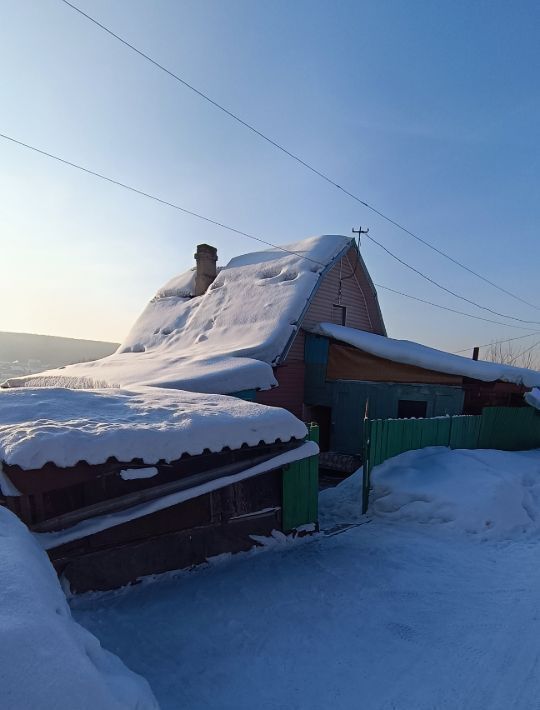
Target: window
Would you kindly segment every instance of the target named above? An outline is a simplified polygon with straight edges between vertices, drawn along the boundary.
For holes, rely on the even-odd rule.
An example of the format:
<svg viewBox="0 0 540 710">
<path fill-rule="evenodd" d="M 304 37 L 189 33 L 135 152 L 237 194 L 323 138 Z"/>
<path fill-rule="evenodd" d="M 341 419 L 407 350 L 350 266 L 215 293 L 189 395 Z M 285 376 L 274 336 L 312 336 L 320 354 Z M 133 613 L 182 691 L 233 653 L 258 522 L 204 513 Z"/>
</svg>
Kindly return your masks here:
<svg viewBox="0 0 540 710">
<path fill-rule="evenodd" d="M 427 409 L 427 401 L 411 400 L 398 400 L 398 418 L 422 418 L 426 417 Z"/>
<path fill-rule="evenodd" d="M 333 307 L 333 322 L 345 326 L 346 324 L 346 315 L 347 307 L 339 304 L 333 304 L 332 309 Z"/>
</svg>

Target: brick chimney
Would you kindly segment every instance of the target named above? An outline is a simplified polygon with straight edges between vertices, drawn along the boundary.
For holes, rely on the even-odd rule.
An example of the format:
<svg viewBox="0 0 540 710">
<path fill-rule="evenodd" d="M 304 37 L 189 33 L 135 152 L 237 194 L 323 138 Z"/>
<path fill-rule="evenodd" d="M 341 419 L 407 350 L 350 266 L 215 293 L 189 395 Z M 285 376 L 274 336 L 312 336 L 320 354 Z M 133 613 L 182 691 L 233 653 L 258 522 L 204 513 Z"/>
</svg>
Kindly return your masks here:
<svg viewBox="0 0 540 710">
<path fill-rule="evenodd" d="M 196 262 L 195 296 L 203 295 L 207 290 L 211 283 L 215 280 L 217 273 L 216 262 L 217 264 L 217 249 L 207 244 L 198 244 L 196 253 L 194 255 Z"/>
</svg>

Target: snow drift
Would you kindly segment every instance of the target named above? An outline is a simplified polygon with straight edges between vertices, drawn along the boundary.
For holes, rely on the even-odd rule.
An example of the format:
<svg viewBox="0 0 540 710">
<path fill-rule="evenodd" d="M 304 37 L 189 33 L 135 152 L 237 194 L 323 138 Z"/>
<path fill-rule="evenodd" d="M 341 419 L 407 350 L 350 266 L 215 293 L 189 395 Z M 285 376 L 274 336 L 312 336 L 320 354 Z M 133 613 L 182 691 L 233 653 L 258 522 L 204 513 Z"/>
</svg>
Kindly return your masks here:
<svg viewBox="0 0 540 710">
<path fill-rule="evenodd" d="M 373 470 L 370 511 L 379 517 L 425 524 L 439 524 L 451 529 L 483 537 L 491 536 L 507 538 L 527 532 L 540 531 L 540 451 L 510 452 L 491 450 L 451 450 L 441 447 L 432 447 L 421 450 L 407 452 L 387 461 Z"/>
<path fill-rule="evenodd" d="M 423 449 L 405 452 L 374 468 L 371 479 L 372 487 L 368 515 L 394 522 L 435 526 L 445 530 L 469 534 L 484 540 L 489 537 L 508 539 L 527 533 L 540 532 L 540 450 L 513 452 L 490 450 L 451 450 L 444 447 L 431 447 Z M 362 469 L 358 471 L 335 488 L 323 491 L 320 495 L 320 523 L 325 530 L 344 523 L 356 523 L 367 519 L 361 515 Z"/>
<path fill-rule="evenodd" d="M 8 510 L 0 506 L 0 684 L 1 706 L 6 710 L 97 710 L 146 710 L 157 709 L 158 705 L 146 680 L 127 669 L 117 657 L 103 649 L 95 637 L 73 620 L 70 610 L 55 573 L 44 552 L 40 550 L 25 526 Z"/>
</svg>

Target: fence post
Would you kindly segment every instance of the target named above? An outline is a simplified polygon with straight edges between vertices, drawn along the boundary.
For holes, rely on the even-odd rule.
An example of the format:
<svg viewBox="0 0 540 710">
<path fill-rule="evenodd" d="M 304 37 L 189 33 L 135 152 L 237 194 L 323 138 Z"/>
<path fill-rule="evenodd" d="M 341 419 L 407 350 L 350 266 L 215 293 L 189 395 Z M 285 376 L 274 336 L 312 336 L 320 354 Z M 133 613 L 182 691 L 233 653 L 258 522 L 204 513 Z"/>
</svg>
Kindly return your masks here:
<svg viewBox="0 0 540 710">
<path fill-rule="evenodd" d="M 282 479 L 282 526 L 284 531 L 288 532 L 306 524 L 318 522 L 318 454 L 289 464 L 283 468 Z M 319 439 L 319 426 L 312 423 L 308 425 L 308 434 L 306 439 L 318 443 Z"/>
<path fill-rule="evenodd" d="M 364 425 L 364 456 L 362 482 L 362 515 L 367 512 L 369 501 L 370 479 L 371 440 L 371 420 L 365 418 Z"/>
</svg>

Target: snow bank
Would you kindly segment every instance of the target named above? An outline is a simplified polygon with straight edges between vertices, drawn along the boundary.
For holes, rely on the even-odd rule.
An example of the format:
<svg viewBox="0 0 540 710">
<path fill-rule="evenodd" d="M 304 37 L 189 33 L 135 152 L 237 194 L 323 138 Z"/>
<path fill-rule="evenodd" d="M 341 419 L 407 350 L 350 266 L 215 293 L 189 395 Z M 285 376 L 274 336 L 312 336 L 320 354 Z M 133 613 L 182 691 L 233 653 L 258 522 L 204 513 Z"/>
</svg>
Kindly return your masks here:
<svg viewBox="0 0 540 710">
<path fill-rule="evenodd" d="M 432 447 L 421 450 L 406 452 L 385 462 L 372 470 L 372 494 L 370 504 L 370 513 L 390 520 L 443 525 L 448 529 L 478 535 L 483 539 L 490 536 L 507 538 L 527 532 L 540 530 L 540 450 L 524 452 L 507 452 L 491 450 L 451 450 L 441 447 Z"/>
<path fill-rule="evenodd" d="M 524 396 L 525 401 L 530 405 L 539 410 L 540 410 L 540 389 L 535 388 L 530 392 L 526 393 Z"/>
<path fill-rule="evenodd" d="M 328 530 L 336 526 L 359 523 L 362 519 L 362 491 L 363 469 L 362 467 L 346 478 L 336 486 L 321 491 L 319 495 L 319 522 L 321 529 Z"/>
<path fill-rule="evenodd" d="M 462 376 L 488 382 L 499 380 L 529 387 L 540 386 L 540 372 L 508 365 L 483 361 L 477 361 L 442 351 L 409 341 L 393 339 L 364 331 L 329 323 L 321 323 L 314 331 L 320 334 L 341 341 L 375 356 L 401 363 L 421 367 L 429 370 Z"/>
<path fill-rule="evenodd" d="M 110 457 L 127 462 L 138 457 L 148 464 L 153 464 L 160 460 L 173 461 L 185 453 L 196 455 L 207 449 L 217 453 L 227 446 L 234 450 L 245 444 L 252 445 L 304 438 L 307 432 L 305 425 L 289 412 L 280 408 L 269 407 L 226 396 L 199 394 L 167 389 L 142 387 L 129 390 L 114 389 L 89 391 L 47 388 L 2 390 L 0 394 L 0 461 L 27 469 L 40 468 L 49 461 L 61 467 L 73 466 L 81 459 L 91 464 L 103 463 Z"/>
<path fill-rule="evenodd" d="M 291 338 L 295 333 L 304 310 L 324 270 L 352 242 L 349 237 L 326 235 L 283 246 L 293 254 L 274 248 L 234 258 L 222 269 L 203 297 L 191 298 L 194 270 L 169 281 L 149 303 L 116 353 L 93 363 L 82 363 L 32 376 L 8 379 L 6 386 L 123 387 L 135 384 L 168 386 L 186 390 L 226 394 L 245 389 L 268 389 L 276 384 L 270 365 L 278 362 Z"/>
<path fill-rule="evenodd" d="M 25 526 L 7 509 L 0 507 L 0 705 L 7 710 L 45 710 L 53 708 L 57 710 L 150 710 L 158 707 L 148 684 L 143 678 L 129 671 L 117 657 L 103 649 L 95 637 L 73 620 L 69 608 L 54 571 L 44 552 L 38 548 Z"/>
</svg>

